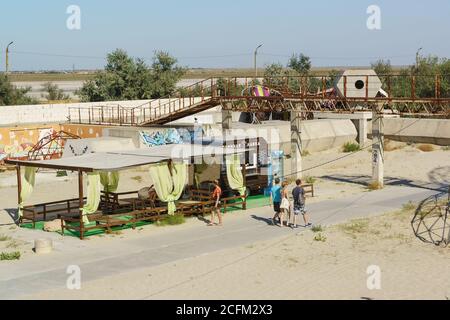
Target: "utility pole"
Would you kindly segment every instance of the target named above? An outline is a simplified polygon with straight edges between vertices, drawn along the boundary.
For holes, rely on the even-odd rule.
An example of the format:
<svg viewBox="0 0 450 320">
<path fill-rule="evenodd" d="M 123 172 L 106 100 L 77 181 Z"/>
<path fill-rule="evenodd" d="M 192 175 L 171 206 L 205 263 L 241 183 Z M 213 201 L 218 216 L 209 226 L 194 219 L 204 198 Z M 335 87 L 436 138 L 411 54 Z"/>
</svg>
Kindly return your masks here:
<svg viewBox="0 0 450 320">
<path fill-rule="evenodd" d="M 255 81 L 256 81 L 258 76 L 257 65 L 257 59 L 258 49 L 262 47 L 262 44 L 260 45 L 255 49 L 254 56 L 254 61 L 255 77 Z"/>
<path fill-rule="evenodd" d="M 372 109 L 373 110 L 372 129 L 372 137 L 373 141 L 372 152 L 372 182 L 377 184 L 379 188 L 384 188 L 384 135 L 383 112 L 383 104 L 379 105 L 374 105 Z"/>
<path fill-rule="evenodd" d="M 291 130 L 291 172 L 294 178 L 302 178 L 302 151 L 301 128 L 301 120 L 302 122 L 301 113 L 301 104 L 296 103 L 290 112 Z"/>
<path fill-rule="evenodd" d="M 420 52 L 423 48 L 422 47 L 418 49 L 416 53 L 416 71 L 418 71 L 419 64 Z"/>
<path fill-rule="evenodd" d="M 5 74 L 8 74 L 9 70 L 9 48 L 13 43 L 13 41 L 11 42 L 7 45 L 6 52 L 6 59 Z"/>
</svg>

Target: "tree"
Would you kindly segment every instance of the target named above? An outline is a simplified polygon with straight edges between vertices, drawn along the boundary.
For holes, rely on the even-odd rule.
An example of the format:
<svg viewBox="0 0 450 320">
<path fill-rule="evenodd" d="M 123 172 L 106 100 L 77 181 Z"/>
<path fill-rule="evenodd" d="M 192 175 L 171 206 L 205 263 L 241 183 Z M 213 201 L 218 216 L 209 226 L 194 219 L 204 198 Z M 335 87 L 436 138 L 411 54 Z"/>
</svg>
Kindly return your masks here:
<svg viewBox="0 0 450 320">
<path fill-rule="evenodd" d="M 8 77 L 4 74 L 0 74 L 0 105 L 20 105 L 35 104 L 38 102 L 32 98 L 27 96 L 27 94 L 31 89 L 30 87 L 24 88 L 18 88 L 12 85 Z"/>
<path fill-rule="evenodd" d="M 283 77 L 286 76 L 286 71 L 281 63 L 273 63 L 271 64 L 266 66 L 264 72 L 264 79 L 263 81 L 264 85 L 272 86 L 274 87 L 278 87 L 283 86 L 285 81 L 284 81 Z"/>
<path fill-rule="evenodd" d="M 371 64 L 372 67 L 381 79 L 384 88 L 387 92 L 389 87 L 387 78 L 389 78 L 391 96 L 398 97 L 411 98 L 412 94 L 412 83 L 413 75 L 415 78 L 415 98 L 431 98 L 435 96 L 436 75 L 440 77 L 440 89 L 441 97 L 448 97 L 450 94 L 450 60 L 444 58 L 440 58 L 436 56 L 428 56 L 426 57 L 420 56 L 418 60 L 418 64 L 405 68 L 394 74 L 390 61 L 379 60 Z"/>
<path fill-rule="evenodd" d="M 85 82 L 83 86 L 77 93 L 83 101 L 101 101 L 124 100 L 151 99 L 158 98 L 171 94 L 175 91 L 176 84 L 184 74 L 185 70 L 175 64 L 178 62 L 166 52 L 155 52 L 151 70 L 142 59 L 132 59 L 124 50 L 118 49 L 107 56 L 107 63 L 104 71 L 98 72 L 92 80 Z"/>
<path fill-rule="evenodd" d="M 293 54 L 288 63 L 288 67 L 294 70 L 300 75 L 305 76 L 309 74 L 312 65 L 309 57 L 301 53 L 302 54 Z"/>
<path fill-rule="evenodd" d="M 42 94 L 41 96 L 49 101 L 57 101 L 68 100 L 70 99 L 69 95 L 64 94 L 63 90 L 59 88 L 56 84 L 52 84 L 51 82 L 48 82 L 42 85 L 42 91 L 47 92 L 47 94 Z"/>
<path fill-rule="evenodd" d="M 373 63 L 371 63 L 371 67 L 377 74 L 379 76 L 391 75 L 393 70 L 392 69 L 391 63 L 390 60 L 383 60 L 381 59 Z"/>
<path fill-rule="evenodd" d="M 290 82 L 289 86 L 292 91 L 296 91 L 301 92 L 303 86 L 305 87 L 307 92 L 316 92 L 322 85 L 321 81 L 317 78 L 309 77 L 312 64 L 310 58 L 302 53 L 298 54 L 293 54 L 288 63 L 287 67 L 295 71 L 299 75 L 306 78 L 302 78 L 302 81 L 295 80 Z"/>
<path fill-rule="evenodd" d="M 153 59 L 152 68 L 150 76 L 151 89 L 152 93 L 152 98 L 160 98 L 171 94 L 175 91 L 177 82 L 182 78 L 186 71 L 185 69 L 177 65 L 177 59 L 173 57 L 167 52 L 161 51 L 156 51 Z"/>
<path fill-rule="evenodd" d="M 376 73 L 380 79 L 382 83 L 382 87 L 386 89 L 388 85 L 387 83 L 389 78 L 392 80 L 394 78 L 390 77 L 392 75 L 393 71 L 390 60 L 385 60 L 381 59 L 373 63 L 371 63 L 371 67 Z"/>
</svg>

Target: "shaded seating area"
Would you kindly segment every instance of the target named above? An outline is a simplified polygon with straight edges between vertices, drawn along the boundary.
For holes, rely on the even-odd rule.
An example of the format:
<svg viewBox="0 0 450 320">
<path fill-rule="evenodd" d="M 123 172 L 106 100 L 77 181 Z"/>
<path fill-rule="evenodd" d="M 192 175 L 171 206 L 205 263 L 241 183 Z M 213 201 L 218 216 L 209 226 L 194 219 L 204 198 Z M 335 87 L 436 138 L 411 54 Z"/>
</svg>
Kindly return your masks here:
<svg viewBox="0 0 450 320">
<path fill-rule="evenodd" d="M 188 185 L 188 166 L 206 157 L 213 158 L 217 161 L 225 161 L 230 174 L 229 183 L 240 195 L 222 199 L 225 212 L 230 206 L 246 209 L 245 184 L 245 165 L 240 166 L 239 155 L 245 153 L 245 149 L 229 148 L 223 142 L 213 146 L 195 145 L 190 144 L 158 146 L 146 149 L 139 149 L 120 152 L 102 152 L 58 159 L 30 161 L 20 160 L 8 160 L 8 164 L 17 166 L 19 224 L 31 223 L 33 229 L 39 223 L 59 219 L 61 223 L 61 234 L 68 232 L 77 235 L 81 239 L 95 231 L 111 232 L 115 227 L 128 227 L 134 229 L 138 226 L 160 220 L 170 215 L 181 214 L 188 216 L 195 215 L 204 215 L 210 213 L 214 204 L 208 190 L 191 189 L 188 199 L 180 198 Z M 35 185 L 37 168 L 61 170 L 76 172 L 78 179 L 78 198 L 24 206 L 25 201 L 30 197 Z M 120 171 L 142 166 L 148 166 L 150 176 L 154 184 L 154 193 L 147 198 L 140 197 L 139 191 L 118 192 L 119 176 Z"/>
</svg>

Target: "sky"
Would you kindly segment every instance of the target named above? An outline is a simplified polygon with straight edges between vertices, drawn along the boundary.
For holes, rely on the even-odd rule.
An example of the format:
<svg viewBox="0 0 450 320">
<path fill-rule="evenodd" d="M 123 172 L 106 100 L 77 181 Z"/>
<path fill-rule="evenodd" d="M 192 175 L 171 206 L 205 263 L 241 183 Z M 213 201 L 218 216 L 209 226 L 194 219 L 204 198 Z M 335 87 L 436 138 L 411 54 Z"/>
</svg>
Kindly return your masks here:
<svg viewBox="0 0 450 320">
<path fill-rule="evenodd" d="M 365 66 L 379 58 L 388 59 L 395 65 L 414 64 L 416 51 L 421 47 L 424 55 L 432 54 L 444 57 L 450 57 L 450 0 L 413 1 L 401 0 L 307 0 L 244 0 L 240 1 L 186 0 L 182 1 L 108 0 L 17 0 L 2 2 L 0 9 L 0 70 L 4 71 L 6 46 L 11 41 L 15 41 L 10 50 L 10 71 L 22 71 L 88 69 L 96 69 L 104 67 L 106 54 L 117 48 L 125 49 L 131 56 L 143 58 L 150 63 L 155 50 L 164 50 L 177 57 L 181 65 L 194 68 L 240 68 L 253 66 L 253 51 L 259 44 L 263 44 L 258 56 L 259 67 L 275 62 L 285 63 L 293 53 L 303 53 L 311 57 L 314 67 L 342 66 Z M 77 5 L 81 11 L 79 31 L 67 29 L 67 20 L 72 16 L 66 12 L 69 5 Z M 380 30 L 370 30 L 367 26 L 367 21 L 371 15 L 366 12 L 370 5 L 377 5 L 380 9 Z"/>
</svg>

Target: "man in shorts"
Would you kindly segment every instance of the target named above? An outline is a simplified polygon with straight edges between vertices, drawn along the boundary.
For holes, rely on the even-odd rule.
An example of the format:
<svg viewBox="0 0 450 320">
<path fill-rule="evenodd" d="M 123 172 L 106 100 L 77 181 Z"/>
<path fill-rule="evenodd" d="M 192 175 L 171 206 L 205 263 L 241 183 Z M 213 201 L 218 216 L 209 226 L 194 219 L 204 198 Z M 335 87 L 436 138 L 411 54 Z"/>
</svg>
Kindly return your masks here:
<svg viewBox="0 0 450 320">
<path fill-rule="evenodd" d="M 293 227 L 296 228 L 298 227 L 297 222 L 298 215 L 302 214 L 305 225 L 305 227 L 311 227 L 312 225 L 309 221 L 309 217 L 306 211 L 305 206 L 305 191 L 303 187 L 302 188 L 302 183 L 301 179 L 297 179 L 296 182 L 296 186 L 293 190 L 292 193 L 294 201 L 294 216 Z"/>
<path fill-rule="evenodd" d="M 274 215 L 272 219 L 274 226 L 276 223 L 276 218 L 280 218 L 281 208 L 280 210 L 281 200 L 281 189 L 280 182 L 281 182 L 279 178 L 274 179 L 274 185 L 271 190 L 270 197 L 270 201 L 273 206 L 274 211 Z"/>
</svg>

